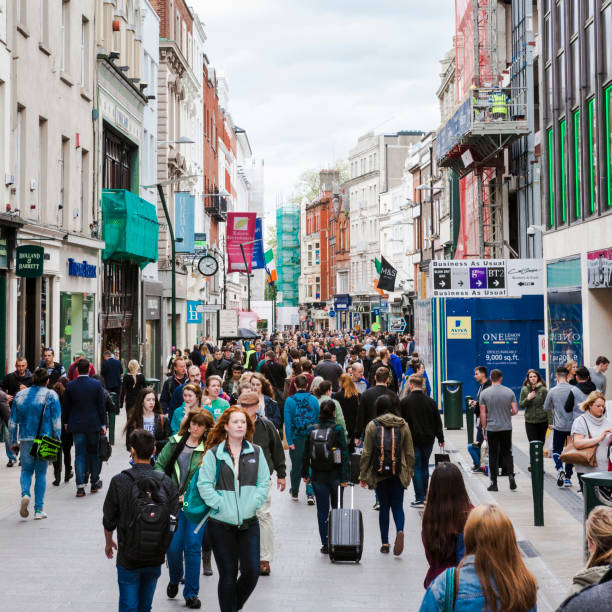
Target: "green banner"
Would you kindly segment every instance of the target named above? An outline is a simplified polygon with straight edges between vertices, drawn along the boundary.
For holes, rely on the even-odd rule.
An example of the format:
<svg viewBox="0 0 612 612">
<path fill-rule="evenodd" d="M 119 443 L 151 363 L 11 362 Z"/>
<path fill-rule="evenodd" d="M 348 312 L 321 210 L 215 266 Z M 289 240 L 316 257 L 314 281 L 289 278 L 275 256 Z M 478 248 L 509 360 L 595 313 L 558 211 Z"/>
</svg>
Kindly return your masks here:
<svg viewBox="0 0 612 612">
<path fill-rule="evenodd" d="M 44 257 L 44 250 L 43 246 L 27 245 L 16 247 L 16 275 L 20 277 L 33 278 L 39 277 L 43 275 Z"/>
</svg>

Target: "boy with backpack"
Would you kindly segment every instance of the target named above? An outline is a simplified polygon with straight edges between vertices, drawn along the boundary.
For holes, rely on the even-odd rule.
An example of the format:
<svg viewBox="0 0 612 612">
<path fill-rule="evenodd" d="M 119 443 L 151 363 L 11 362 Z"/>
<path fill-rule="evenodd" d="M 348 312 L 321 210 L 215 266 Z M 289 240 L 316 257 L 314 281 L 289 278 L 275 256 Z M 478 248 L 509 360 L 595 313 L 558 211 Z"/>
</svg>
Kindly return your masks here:
<svg viewBox="0 0 612 612">
<path fill-rule="evenodd" d="M 331 508 L 338 508 L 338 486 L 346 487 L 349 479 L 349 459 L 348 446 L 343 426 L 336 423 L 335 415 L 336 407 L 334 402 L 328 399 L 321 403 L 318 423 L 309 427 L 303 456 L 302 469 L 302 476 L 306 484 L 310 484 L 313 488 L 316 500 L 318 524 L 322 547 L 320 553 L 328 555 L 328 519 L 331 499 Z"/>
<path fill-rule="evenodd" d="M 161 574 L 161 568 L 175 529 L 179 506 L 178 489 L 163 472 L 154 471 L 150 462 L 155 450 L 155 439 L 151 433 L 142 429 L 135 429 L 130 436 L 130 450 L 134 464 L 132 468 L 115 475 L 111 481 L 103 507 L 103 522 L 106 541 L 105 552 L 107 558 L 112 559 L 117 549 L 117 570 L 119 589 L 119 611 L 129 611 L 150 612 L 157 581 Z M 118 541 L 113 540 L 113 533 L 116 528 L 118 533 Z"/>
<path fill-rule="evenodd" d="M 391 551 L 388 538 L 390 510 L 392 510 L 397 533 L 394 545 L 393 553 L 397 556 L 403 552 L 404 542 L 404 516 L 403 505 L 404 491 L 409 485 L 412 477 L 415 460 L 412 438 L 409 427 L 405 420 L 397 415 L 395 404 L 385 394 L 375 401 L 376 418 L 369 423 L 366 428 L 360 464 L 360 486 L 376 490 L 379 503 L 379 522 L 382 544 L 379 552 L 387 554 Z"/>
<path fill-rule="evenodd" d="M 291 484 L 290 494 L 293 501 L 298 501 L 298 496 L 301 476 L 303 456 L 308 433 L 308 428 L 312 425 L 316 424 L 319 416 L 319 403 L 315 396 L 307 391 L 308 380 L 304 375 L 300 374 L 295 378 L 294 382 L 296 389 L 296 393 L 286 399 L 284 407 L 284 420 L 286 441 L 289 447 L 289 453 L 291 460 L 290 480 Z M 314 505 L 315 501 L 312 486 L 308 483 L 306 487 L 307 501 L 309 505 Z"/>
</svg>

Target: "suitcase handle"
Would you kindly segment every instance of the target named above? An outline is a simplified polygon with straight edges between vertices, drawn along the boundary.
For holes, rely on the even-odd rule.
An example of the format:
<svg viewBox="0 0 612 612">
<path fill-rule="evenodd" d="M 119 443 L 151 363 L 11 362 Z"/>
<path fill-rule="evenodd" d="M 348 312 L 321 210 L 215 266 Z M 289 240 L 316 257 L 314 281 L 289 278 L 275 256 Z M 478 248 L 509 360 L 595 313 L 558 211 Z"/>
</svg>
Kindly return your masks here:
<svg viewBox="0 0 612 612">
<path fill-rule="evenodd" d="M 343 506 L 341 503 L 341 498 L 342 500 L 341 494 L 342 488 L 340 484 L 338 485 L 337 508 L 337 509 L 341 509 Z M 351 510 L 354 509 L 354 484 L 349 482 L 348 486 L 351 490 Z"/>
</svg>

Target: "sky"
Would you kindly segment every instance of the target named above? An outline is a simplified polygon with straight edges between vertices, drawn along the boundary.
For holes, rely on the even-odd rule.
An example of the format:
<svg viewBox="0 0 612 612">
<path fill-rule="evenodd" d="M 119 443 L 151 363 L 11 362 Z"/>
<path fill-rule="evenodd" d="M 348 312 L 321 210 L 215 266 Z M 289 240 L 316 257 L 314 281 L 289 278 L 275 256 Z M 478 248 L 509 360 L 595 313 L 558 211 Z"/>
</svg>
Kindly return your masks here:
<svg viewBox="0 0 612 612">
<path fill-rule="evenodd" d="M 207 38 L 205 49 L 211 65 L 225 72 L 229 85 L 229 110 L 235 124 L 246 130 L 255 155 L 265 162 L 265 198 L 267 215 L 290 196 L 301 172 L 310 168 L 324 168 L 340 158 L 345 158 L 359 136 L 369 131 L 391 133 L 402 129 L 427 131 L 439 125 L 439 109 L 435 93 L 440 83 L 440 61 L 452 46 L 454 3 L 447 0 L 208 0 L 191 0 L 191 5 L 204 24 Z"/>
</svg>

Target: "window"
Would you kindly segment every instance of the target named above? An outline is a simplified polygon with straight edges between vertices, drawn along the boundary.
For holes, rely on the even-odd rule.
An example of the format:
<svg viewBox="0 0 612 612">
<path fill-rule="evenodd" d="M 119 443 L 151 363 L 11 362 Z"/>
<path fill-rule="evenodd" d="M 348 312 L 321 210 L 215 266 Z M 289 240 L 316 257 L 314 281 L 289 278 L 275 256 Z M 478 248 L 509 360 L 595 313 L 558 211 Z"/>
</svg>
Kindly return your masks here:
<svg viewBox="0 0 612 612">
<path fill-rule="evenodd" d="M 18 105 L 17 112 L 17 119 L 15 137 L 15 184 L 17 199 L 17 208 L 21 208 L 21 202 L 23 185 L 22 184 L 24 171 L 23 173 L 22 161 L 24 156 L 25 142 L 24 126 L 25 124 L 24 118 L 25 110 L 23 106 Z"/>
<path fill-rule="evenodd" d="M 561 186 L 561 223 L 566 223 L 567 215 L 566 190 L 566 174 L 565 169 L 566 163 L 566 159 L 565 155 L 566 151 L 566 147 L 565 143 L 566 139 L 566 121 L 562 120 L 560 123 L 560 164 Z"/>
<path fill-rule="evenodd" d="M 39 151 L 38 167 L 37 186 L 37 218 L 40 219 L 43 212 L 46 209 L 44 200 L 44 196 L 47 192 L 47 121 L 44 117 L 39 117 L 39 141 L 38 145 Z"/>
<path fill-rule="evenodd" d="M 317 242 L 315 244 L 315 265 L 319 265 L 320 263 L 320 244 L 321 243 Z"/>
<path fill-rule="evenodd" d="M 593 18 L 593 0 L 582 0 L 583 6 L 583 14 L 585 21 L 588 21 L 592 16 Z"/>
<path fill-rule="evenodd" d="M 547 62 L 551 59 L 552 55 L 551 25 L 550 15 L 544 19 L 544 61 Z"/>
<path fill-rule="evenodd" d="M 558 93 L 557 102 L 559 106 L 559 113 L 561 114 L 565 113 L 566 92 L 566 82 L 565 59 L 565 53 L 562 53 L 556 58 L 557 64 Z"/>
<path fill-rule="evenodd" d="M 61 41 L 60 64 L 61 71 L 68 72 L 70 47 L 69 42 L 69 25 L 70 11 L 69 13 L 70 4 L 67 0 L 63 0 L 61 11 Z"/>
<path fill-rule="evenodd" d="M 602 25 L 602 40 L 601 45 L 603 50 L 602 55 L 602 71 L 604 75 L 604 82 L 612 77 L 612 4 L 608 4 L 603 12 L 601 21 Z"/>
<path fill-rule="evenodd" d="M 607 143 L 606 152 L 607 182 L 607 207 L 612 208 L 612 138 L 609 138 Z M 606 88 L 604 93 L 605 121 L 606 134 L 610 134 L 612 129 L 612 84 Z"/>
<path fill-rule="evenodd" d="M 69 139 L 62 137 L 60 163 L 60 208 L 58 214 L 58 226 L 63 226 L 64 220 L 69 216 L 65 214 L 67 204 L 69 201 Z"/>
<path fill-rule="evenodd" d="M 570 36 L 577 33 L 580 25 L 579 14 L 579 0 L 569 0 L 570 8 L 570 31 L 569 29 Z"/>
<path fill-rule="evenodd" d="M 549 210 L 550 214 L 549 221 L 549 227 L 554 227 L 555 223 L 554 204 L 555 191 L 554 187 L 555 183 L 554 178 L 554 162 L 555 156 L 554 147 L 553 130 L 548 128 L 547 136 L 548 172 L 549 200 Z"/>
<path fill-rule="evenodd" d="M 580 111 L 578 110 L 573 113 L 574 133 L 574 167 L 575 211 L 575 219 L 581 219 L 581 206 L 582 202 L 581 193 L 581 138 L 580 115 Z"/>
<path fill-rule="evenodd" d="M 587 86 L 587 93 L 592 93 L 594 90 L 595 54 L 594 31 L 594 27 L 592 23 L 586 28 L 585 35 L 585 71 Z"/>
<path fill-rule="evenodd" d="M 307 264 L 308 266 L 312 266 L 312 255 L 313 253 L 312 244 L 308 244 L 307 251 Z"/>
<path fill-rule="evenodd" d="M 81 60 L 80 83 L 86 91 L 89 83 L 89 22 L 84 15 L 82 18 L 81 31 Z"/>
<path fill-rule="evenodd" d="M 579 51 L 579 41 L 575 40 L 570 47 L 571 73 L 571 96 L 572 104 L 577 105 L 580 100 L 580 74 Z"/>
<path fill-rule="evenodd" d="M 565 35 L 564 20 L 564 11 L 563 0 L 562 0 L 556 4 L 556 31 L 558 47 L 560 49 L 564 48 Z"/>
<path fill-rule="evenodd" d="M 79 232 L 83 232 L 87 222 L 86 216 L 87 212 L 88 186 L 89 170 L 88 151 L 82 149 L 81 156 L 80 204 L 80 208 L 74 221 L 75 230 Z"/>
<path fill-rule="evenodd" d="M 588 152 L 589 164 L 590 196 L 590 214 L 594 214 L 597 201 L 598 180 L 597 167 L 597 130 L 594 103 L 594 98 L 587 103 L 588 115 L 588 126 L 589 148 Z"/>
</svg>

